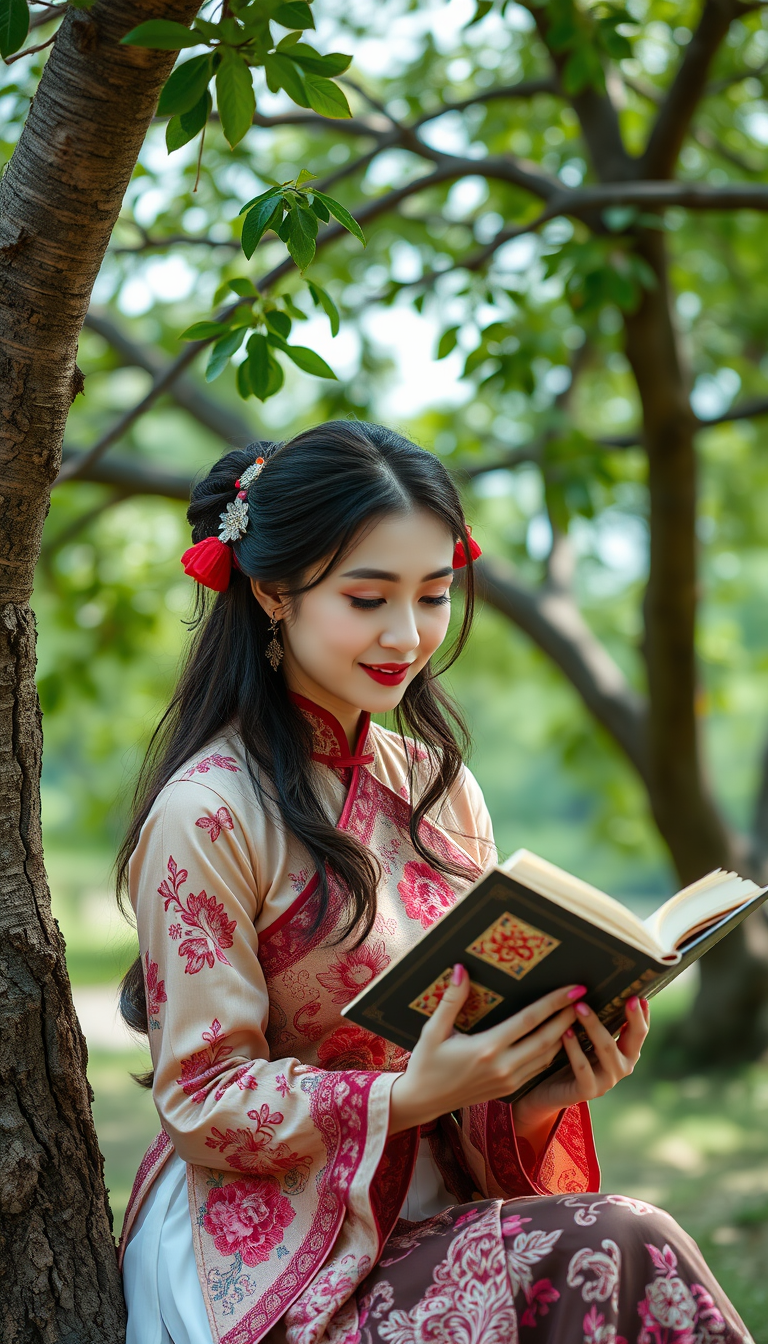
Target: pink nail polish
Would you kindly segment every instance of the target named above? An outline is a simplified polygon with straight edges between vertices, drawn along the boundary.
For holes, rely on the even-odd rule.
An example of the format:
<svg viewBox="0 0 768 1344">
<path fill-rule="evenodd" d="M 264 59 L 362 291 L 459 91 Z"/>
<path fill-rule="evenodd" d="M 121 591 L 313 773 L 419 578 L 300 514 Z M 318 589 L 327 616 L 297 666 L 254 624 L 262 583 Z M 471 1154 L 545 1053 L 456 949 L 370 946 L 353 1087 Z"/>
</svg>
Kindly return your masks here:
<svg viewBox="0 0 768 1344">
<path fill-rule="evenodd" d="M 582 1002 L 576 1003 L 576 1011 L 582 1018 L 589 1016 L 590 1010 L 586 1004 Z"/>
<path fill-rule="evenodd" d="M 573 1001 L 582 997 L 587 993 L 587 987 L 578 984 L 569 990 L 567 996 L 568 1000 Z"/>
<path fill-rule="evenodd" d="M 564 1036 L 570 1039 L 574 1037 L 575 1033 L 573 1031 L 570 1027 L 565 1030 Z"/>
<path fill-rule="evenodd" d="M 464 969 L 463 965 L 457 963 L 454 966 L 451 978 L 451 982 L 456 985 L 460 985 L 462 983 L 464 975 Z"/>
<path fill-rule="evenodd" d="M 632 1012 L 636 1011 L 639 1005 L 640 1001 L 638 996 L 634 995 L 627 1000 L 626 1007 Z"/>
</svg>

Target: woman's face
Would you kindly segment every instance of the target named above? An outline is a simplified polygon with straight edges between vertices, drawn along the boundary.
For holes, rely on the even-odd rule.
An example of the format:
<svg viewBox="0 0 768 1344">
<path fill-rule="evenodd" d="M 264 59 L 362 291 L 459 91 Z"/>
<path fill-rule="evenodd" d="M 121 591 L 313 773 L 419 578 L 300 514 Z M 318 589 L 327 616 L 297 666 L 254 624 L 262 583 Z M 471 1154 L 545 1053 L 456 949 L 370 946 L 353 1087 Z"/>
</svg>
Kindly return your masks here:
<svg viewBox="0 0 768 1344">
<path fill-rule="evenodd" d="M 381 714 L 397 706 L 409 684 L 443 642 L 448 628 L 454 542 L 448 527 L 429 511 L 419 509 L 385 517 L 368 531 L 329 575 L 302 596 L 292 612 L 286 612 L 280 626 L 285 654 L 283 666 L 290 689 L 327 708 L 351 734 L 362 709 Z M 275 604 L 260 584 L 253 582 L 254 593 L 269 614 Z"/>
</svg>

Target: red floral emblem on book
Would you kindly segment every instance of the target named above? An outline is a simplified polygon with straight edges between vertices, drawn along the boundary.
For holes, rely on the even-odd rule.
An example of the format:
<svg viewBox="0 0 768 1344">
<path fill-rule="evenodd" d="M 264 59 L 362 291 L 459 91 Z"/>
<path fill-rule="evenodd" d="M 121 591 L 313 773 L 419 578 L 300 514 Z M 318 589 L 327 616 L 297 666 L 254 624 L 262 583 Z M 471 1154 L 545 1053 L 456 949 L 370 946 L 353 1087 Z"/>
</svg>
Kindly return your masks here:
<svg viewBox="0 0 768 1344">
<path fill-rule="evenodd" d="M 504 911 L 467 949 L 470 953 L 518 980 L 522 978 L 560 945 L 560 941 L 544 933 L 517 916 Z"/>
<path fill-rule="evenodd" d="M 146 951 L 144 967 L 145 971 L 147 1013 L 149 1020 L 150 1028 L 158 1027 L 157 1014 L 161 1005 L 167 1002 L 167 997 L 163 980 L 158 980 L 158 964 L 150 959 L 149 951 Z"/>
<path fill-rule="evenodd" d="M 407 916 L 412 919 L 419 921 L 424 929 L 428 928 L 449 908 L 455 903 L 456 895 L 448 883 L 433 869 L 425 863 L 411 860 L 405 865 L 403 877 L 398 884 L 398 891 L 402 898 Z"/>
<path fill-rule="evenodd" d="M 239 772 L 241 768 L 236 763 L 236 758 L 229 756 L 225 756 L 219 753 L 212 753 L 189 767 L 181 776 L 181 780 L 187 780 L 193 777 L 195 773 L 206 774 L 214 767 L 233 772 Z"/>
<path fill-rule="evenodd" d="M 312 1161 L 311 1156 L 304 1156 L 292 1151 L 287 1143 L 276 1138 L 275 1129 L 285 1119 L 280 1111 L 272 1112 L 266 1103 L 246 1113 L 254 1123 L 254 1129 L 229 1129 L 222 1131 L 214 1126 L 205 1141 L 207 1147 L 215 1149 L 225 1156 L 229 1165 L 236 1170 L 255 1175 L 281 1175 L 290 1193 L 300 1193 L 305 1187 Z"/>
<path fill-rule="evenodd" d="M 163 898 L 166 913 L 171 907 L 177 912 L 185 926 L 194 933 L 181 942 L 178 949 L 179 955 L 187 958 L 185 973 L 196 974 L 206 965 L 212 969 L 216 960 L 226 965 L 231 964 L 222 949 L 232 947 L 236 921 L 227 919 L 223 903 L 217 902 L 215 896 L 208 896 L 203 889 L 198 895 L 190 893 L 185 902 L 180 890 L 188 878 L 187 870 L 179 868 L 171 855 L 168 861 L 169 879 L 163 881 L 157 891 Z"/>
<path fill-rule="evenodd" d="M 196 820 L 195 825 L 209 833 L 211 842 L 216 842 L 223 829 L 234 830 L 234 823 L 228 808 L 222 805 L 217 811 L 215 816 L 201 816 Z"/>
<path fill-rule="evenodd" d="M 226 1036 L 222 1034 L 222 1027 L 218 1019 L 214 1019 L 209 1030 L 202 1033 L 202 1039 L 208 1043 L 206 1048 L 181 1060 L 181 1076 L 175 1080 L 195 1103 L 202 1103 L 208 1094 L 209 1086 L 219 1076 L 221 1063 L 232 1054 L 232 1048 L 224 1044 Z"/>
<path fill-rule="evenodd" d="M 344 954 L 342 958 L 331 963 L 327 972 L 316 976 L 319 983 L 330 992 L 332 1001 L 341 1004 L 346 1004 L 388 966 L 391 960 L 386 951 L 384 941 L 373 940 Z"/>
<path fill-rule="evenodd" d="M 217 1251 L 224 1256 L 240 1255 L 245 1265 L 254 1266 L 268 1260 L 275 1249 L 284 1239 L 284 1231 L 295 1218 L 295 1211 L 274 1177 L 266 1177 L 236 1180 L 212 1190 L 207 1200 L 203 1220 L 203 1227 L 213 1238 Z"/>
</svg>

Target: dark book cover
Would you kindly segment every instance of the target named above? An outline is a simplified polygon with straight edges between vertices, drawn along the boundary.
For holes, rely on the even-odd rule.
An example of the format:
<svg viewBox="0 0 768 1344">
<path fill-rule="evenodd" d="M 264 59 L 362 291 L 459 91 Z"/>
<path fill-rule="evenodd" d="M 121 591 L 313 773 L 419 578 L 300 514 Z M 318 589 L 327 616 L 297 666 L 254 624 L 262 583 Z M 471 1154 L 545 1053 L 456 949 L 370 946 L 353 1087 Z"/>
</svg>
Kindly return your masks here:
<svg viewBox="0 0 768 1344">
<path fill-rule="evenodd" d="M 636 994 L 649 999 L 752 913 L 768 897 L 768 888 L 685 944 L 680 961 L 658 960 L 526 886 L 497 867 L 488 873 L 426 932 L 417 945 L 395 961 L 342 1010 L 343 1017 L 409 1051 L 414 1047 L 424 1024 L 439 1002 L 455 963 L 463 963 L 470 977 L 471 992 L 455 1026 L 470 1035 L 494 1026 L 542 996 L 570 983 L 587 985 L 586 1000 L 609 1031 L 616 1034 L 625 1018 L 625 1000 Z M 563 1050 L 550 1067 L 514 1095 L 519 1096 L 568 1061 Z M 583 1045 L 589 1041 L 579 1032 Z"/>
</svg>

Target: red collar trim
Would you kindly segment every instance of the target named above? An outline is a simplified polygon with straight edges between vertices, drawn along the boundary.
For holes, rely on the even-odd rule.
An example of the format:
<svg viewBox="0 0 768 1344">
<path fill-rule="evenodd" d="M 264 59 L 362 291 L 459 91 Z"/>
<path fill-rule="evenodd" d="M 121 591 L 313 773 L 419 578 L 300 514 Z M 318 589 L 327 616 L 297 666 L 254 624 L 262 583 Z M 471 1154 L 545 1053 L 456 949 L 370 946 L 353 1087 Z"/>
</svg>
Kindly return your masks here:
<svg viewBox="0 0 768 1344">
<path fill-rule="evenodd" d="M 290 692 L 290 698 L 300 709 L 310 724 L 313 734 L 313 749 L 311 759 L 328 765 L 333 768 L 348 768 L 371 764 L 375 758 L 373 752 L 364 751 L 369 734 L 370 714 L 365 711 L 361 718 L 360 728 L 354 751 L 350 754 L 347 737 L 337 719 L 327 710 L 297 693 Z"/>
</svg>

